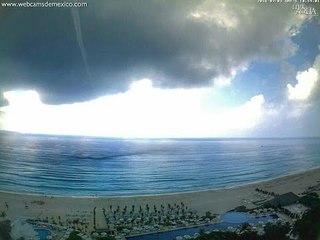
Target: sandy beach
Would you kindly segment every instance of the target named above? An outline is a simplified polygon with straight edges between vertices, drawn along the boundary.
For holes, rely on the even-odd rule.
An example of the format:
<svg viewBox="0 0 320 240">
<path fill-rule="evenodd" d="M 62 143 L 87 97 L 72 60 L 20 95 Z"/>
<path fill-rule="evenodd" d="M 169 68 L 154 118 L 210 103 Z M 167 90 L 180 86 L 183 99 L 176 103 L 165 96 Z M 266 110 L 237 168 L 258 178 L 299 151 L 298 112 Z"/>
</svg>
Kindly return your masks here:
<svg viewBox="0 0 320 240">
<path fill-rule="evenodd" d="M 127 205 L 129 209 L 134 204 L 136 207 L 149 205 L 150 206 L 156 205 L 157 206 L 178 203 L 182 202 L 191 209 L 196 210 L 200 215 L 208 211 L 219 214 L 230 210 L 238 206 L 243 205 L 247 207 L 254 207 L 253 201 L 258 200 L 255 189 L 258 188 L 280 194 L 288 192 L 292 192 L 299 195 L 311 186 L 315 186 L 320 184 L 320 168 L 318 168 L 300 173 L 252 184 L 229 188 L 193 192 L 147 196 L 113 197 L 59 197 L 0 192 L 0 211 L 5 211 L 8 219 L 12 221 L 20 217 L 36 218 L 61 220 L 63 222 L 74 217 L 83 217 L 88 219 L 92 223 L 93 210 L 96 206 L 96 211 L 97 227 L 104 228 L 104 223 L 102 209 L 109 209 L 111 204 L 115 209 L 119 205 L 121 209 Z"/>
</svg>

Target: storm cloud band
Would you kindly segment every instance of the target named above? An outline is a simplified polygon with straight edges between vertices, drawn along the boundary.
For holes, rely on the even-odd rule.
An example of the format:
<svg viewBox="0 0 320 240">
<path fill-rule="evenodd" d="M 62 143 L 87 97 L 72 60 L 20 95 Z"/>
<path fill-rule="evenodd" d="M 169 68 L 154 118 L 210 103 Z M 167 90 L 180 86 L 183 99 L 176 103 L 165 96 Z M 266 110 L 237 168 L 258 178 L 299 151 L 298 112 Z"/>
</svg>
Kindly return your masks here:
<svg viewBox="0 0 320 240">
<path fill-rule="evenodd" d="M 103 95 L 126 91 L 132 81 L 144 78 L 151 78 L 155 87 L 168 88 L 193 88 L 214 85 L 214 79 L 221 76 L 230 77 L 233 71 L 249 63 L 254 59 L 283 59 L 295 53 L 297 47 L 290 39 L 290 33 L 305 20 L 296 16 L 289 5 L 264 5 L 252 0 L 243 1 L 239 4 L 232 1 L 205 1 L 177 0 L 173 1 L 110 0 L 106 1 L 92 1 L 87 8 L 75 9 L 0 9 L 0 92 L 16 89 L 33 89 L 41 93 L 42 101 L 51 104 L 58 104 L 85 101 Z M 5 104 L 3 98 L 1 104 Z"/>
</svg>

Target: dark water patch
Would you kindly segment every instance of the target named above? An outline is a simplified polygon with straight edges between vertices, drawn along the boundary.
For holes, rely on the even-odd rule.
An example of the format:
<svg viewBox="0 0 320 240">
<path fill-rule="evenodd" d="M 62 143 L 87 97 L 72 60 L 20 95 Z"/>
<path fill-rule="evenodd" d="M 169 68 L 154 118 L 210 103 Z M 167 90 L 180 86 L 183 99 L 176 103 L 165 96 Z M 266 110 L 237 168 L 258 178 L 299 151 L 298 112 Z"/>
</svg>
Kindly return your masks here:
<svg viewBox="0 0 320 240">
<path fill-rule="evenodd" d="M 129 140 L 94 138 L 25 135 L 13 134 L 0 135 L 0 190 L 15 192 L 28 192 L 44 194 L 82 196 L 95 194 L 102 195 L 130 195 L 164 193 L 199 190 L 225 187 L 259 181 L 309 169 L 320 166 L 320 138 L 292 139 L 178 139 Z"/>
</svg>

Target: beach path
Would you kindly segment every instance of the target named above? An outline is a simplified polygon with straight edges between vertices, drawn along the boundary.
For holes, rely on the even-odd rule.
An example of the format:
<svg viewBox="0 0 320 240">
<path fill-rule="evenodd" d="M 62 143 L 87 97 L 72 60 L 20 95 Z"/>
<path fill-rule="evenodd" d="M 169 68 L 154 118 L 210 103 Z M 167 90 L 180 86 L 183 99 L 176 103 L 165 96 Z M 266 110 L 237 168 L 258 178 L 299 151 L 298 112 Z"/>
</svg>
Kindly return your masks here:
<svg viewBox="0 0 320 240">
<path fill-rule="evenodd" d="M 107 229 L 107 226 L 104 214 L 103 213 L 103 209 L 101 208 L 97 208 L 96 211 L 96 228 L 99 229 Z"/>
</svg>

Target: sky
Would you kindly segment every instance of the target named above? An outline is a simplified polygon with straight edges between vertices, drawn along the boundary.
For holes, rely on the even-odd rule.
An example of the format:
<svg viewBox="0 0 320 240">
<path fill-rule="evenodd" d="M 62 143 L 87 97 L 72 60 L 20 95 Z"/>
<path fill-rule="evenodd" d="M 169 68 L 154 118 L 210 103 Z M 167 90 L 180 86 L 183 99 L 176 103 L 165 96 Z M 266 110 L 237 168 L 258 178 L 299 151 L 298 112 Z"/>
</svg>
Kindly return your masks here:
<svg viewBox="0 0 320 240">
<path fill-rule="evenodd" d="M 320 13 L 320 4 L 262 3 L 256 0 L 233 1 L 195 0 L 109 0 L 103 1 L 91 0 L 84 8 L 12 8 L 0 6 L 0 129 L 28 133 L 122 137 L 314 137 L 320 137 Z"/>
</svg>

